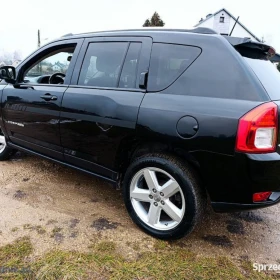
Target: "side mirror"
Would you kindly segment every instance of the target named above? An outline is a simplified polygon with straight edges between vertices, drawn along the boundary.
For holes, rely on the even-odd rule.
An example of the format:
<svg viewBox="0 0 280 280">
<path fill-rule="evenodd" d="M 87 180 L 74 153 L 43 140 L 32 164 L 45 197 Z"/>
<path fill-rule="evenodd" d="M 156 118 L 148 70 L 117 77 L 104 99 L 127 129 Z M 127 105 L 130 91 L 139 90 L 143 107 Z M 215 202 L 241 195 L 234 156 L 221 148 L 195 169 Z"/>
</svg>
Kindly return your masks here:
<svg viewBox="0 0 280 280">
<path fill-rule="evenodd" d="M 1 67 L 0 68 L 0 79 L 2 79 L 6 81 L 8 83 L 15 84 L 16 80 L 16 72 L 15 67 L 11 66 L 3 66 Z"/>
</svg>

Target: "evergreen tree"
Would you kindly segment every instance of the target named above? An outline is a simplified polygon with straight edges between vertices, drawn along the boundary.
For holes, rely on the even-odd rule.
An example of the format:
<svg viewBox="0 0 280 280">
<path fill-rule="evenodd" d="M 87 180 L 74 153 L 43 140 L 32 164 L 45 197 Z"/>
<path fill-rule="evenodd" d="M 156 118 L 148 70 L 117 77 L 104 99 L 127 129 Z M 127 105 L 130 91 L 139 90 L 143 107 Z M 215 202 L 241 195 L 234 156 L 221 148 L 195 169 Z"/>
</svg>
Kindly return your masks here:
<svg viewBox="0 0 280 280">
<path fill-rule="evenodd" d="M 163 27 L 165 24 L 156 11 L 151 18 L 152 19 L 147 19 L 144 24 L 143 27 Z"/>
<path fill-rule="evenodd" d="M 151 26 L 150 20 L 148 19 L 147 19 L 144 24 L 143 27 L 147 27 Z"/>
</svg>

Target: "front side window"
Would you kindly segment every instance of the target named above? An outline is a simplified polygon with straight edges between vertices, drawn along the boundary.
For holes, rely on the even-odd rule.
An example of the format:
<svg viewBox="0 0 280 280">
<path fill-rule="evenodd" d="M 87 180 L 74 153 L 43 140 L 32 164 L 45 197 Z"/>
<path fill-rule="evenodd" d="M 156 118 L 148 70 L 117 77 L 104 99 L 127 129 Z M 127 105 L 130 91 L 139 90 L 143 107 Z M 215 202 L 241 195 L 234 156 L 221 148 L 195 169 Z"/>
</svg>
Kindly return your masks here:
<svg viewBox="0 0 280 280">
<path fill-rule="evenodd" d="M 201 53 L 201 49 L 197 47 L 180 45 L 159 43 L 154 43 L 153 46 L 150 64 L 149 76 L 148 81 L 148 91 L 159 91 L 164 89 L 171 85 L 175 81 L 193 62 Z"/>
<path fill-rule="evenodd" d="M 83 62 L 79 79 L 78 84 L 80 85 L 98 87 L 117 87 L 120 75 L 122 65 L 127 51 L 128 43 L 126 42 L 104 42 L 101 43 L 91 43 L 88 48 Z"/>
<path fill-rule="evenodd" d="M 36 61 L 32 63 L 32 65 L 25 70 L 23 81 L 26 83 L 39 83 L 46 84 L 50 83 L 50 79 L 52 75 L 58 73 L 63 75 L 58 75 L 53 79 L 51 83 L 56 84 L 63 84 L 65 75 L 66 75 L 72 57 L 75 50 L 75 46 L 67 47 L 56 49 L 52 48 L 50 52 L 45 54 Z"/>
</svg>

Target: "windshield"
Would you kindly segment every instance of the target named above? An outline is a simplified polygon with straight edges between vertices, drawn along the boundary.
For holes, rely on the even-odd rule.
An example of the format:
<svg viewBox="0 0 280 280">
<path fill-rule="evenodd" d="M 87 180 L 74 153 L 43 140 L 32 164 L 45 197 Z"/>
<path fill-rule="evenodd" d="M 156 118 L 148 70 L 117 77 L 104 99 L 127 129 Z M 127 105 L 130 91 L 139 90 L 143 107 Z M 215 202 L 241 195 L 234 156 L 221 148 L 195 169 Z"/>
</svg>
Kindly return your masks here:
<svg viewBox="0 0 280 280">
<path fill-rule="evenodd" d="M 250 66 L 257 76 L 269 95 L 272 100 L 276 100 L 280 99 L 280 73 L 277 69 L 275 65 L 269 61 L 266 60 L 252 59 L 244 57 L 244 58 Z"/>
</svg>

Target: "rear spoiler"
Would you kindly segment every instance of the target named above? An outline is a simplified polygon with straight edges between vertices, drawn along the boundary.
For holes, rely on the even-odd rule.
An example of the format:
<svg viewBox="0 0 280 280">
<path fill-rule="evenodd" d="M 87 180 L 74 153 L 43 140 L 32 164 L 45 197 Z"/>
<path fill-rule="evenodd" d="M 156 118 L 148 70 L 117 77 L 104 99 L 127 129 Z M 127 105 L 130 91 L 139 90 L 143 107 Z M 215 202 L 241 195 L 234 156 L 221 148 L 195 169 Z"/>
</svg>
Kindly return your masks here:
<svg viewBox="0 0 280 280">
<path fill-rule="evenodd" d="M 222 36 L 226 39 L 227 39 L 230 44 L 243 56 L 251 58 L 260 59 L 270 60 L 272 62 L 280 62 L 280 55 L 276 53 L 275 49 L 270 46 L 260 42 L 255 42 L 253 41 L 249 38 L 243 38 L 227 36 Z"/>
</svg>

